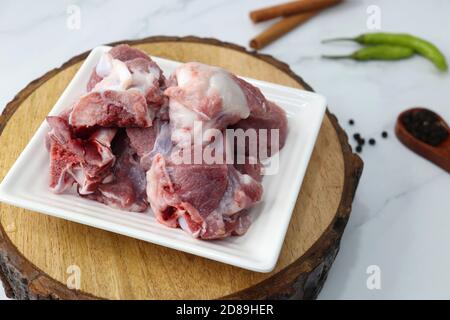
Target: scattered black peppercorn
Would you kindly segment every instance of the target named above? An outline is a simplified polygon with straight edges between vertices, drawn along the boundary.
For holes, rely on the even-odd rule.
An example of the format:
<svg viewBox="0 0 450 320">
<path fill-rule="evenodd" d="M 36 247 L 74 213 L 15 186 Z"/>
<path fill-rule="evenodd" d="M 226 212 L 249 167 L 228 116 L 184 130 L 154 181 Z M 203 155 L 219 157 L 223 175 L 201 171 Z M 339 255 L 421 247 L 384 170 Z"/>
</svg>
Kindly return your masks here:
<svg viewBox="0 0 450 320">
<path fill-rule="evenodd" d="M 433 112 L 429 110 L 423 109 L 413 111 L 405 113 L 401 120 L 407 131 L 411 133 L 414 137 L 430 145 L 434 146 L 438 145 L 448 138 L 449 133 L 446 128 L 442 124 L 438 116 Z"/>
<path fill-rule="evenodd" d="M 361 153 L 366 142 L 366 139 L 362 137 L 361 133 L 356 132 L 356 133 L 353 134 L 353 137 L 356 142 L 356 149 L 355 147 L 356 152 Z M 373 146 L 376 144 L 376 140 L 373 138 L 371 138 L 367 141 L 369 145 Z M 388 133 L 385 131 L 384 130 L 381 134 L 381 135 L 383 138 L 387 138 L 388 137 Z M 355 123 L 354 119 L 349 119 L 348 123 L 351 125 L 352 125 Z"/>
</svg>

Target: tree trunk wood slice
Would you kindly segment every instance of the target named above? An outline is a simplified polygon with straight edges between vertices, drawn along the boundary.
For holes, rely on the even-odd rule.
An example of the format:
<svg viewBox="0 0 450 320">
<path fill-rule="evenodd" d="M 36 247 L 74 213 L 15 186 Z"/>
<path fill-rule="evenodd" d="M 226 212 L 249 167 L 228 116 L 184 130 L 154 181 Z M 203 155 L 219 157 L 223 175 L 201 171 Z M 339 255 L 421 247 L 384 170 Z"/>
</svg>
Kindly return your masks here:
<svg viewBox="0 0 450 320">
<path fill-rule="evenodd" d="M 256 273 L 138 240 L 0 203 L 0 278 L 9 297 L 19 299 L 315 299 L 322 287 L 339 248 L 339 243 L 350 214 L 352 202 L 363 166 L 361 159 L 353 154 L 346 135 L 333 115 L 327 111 L 293 214 L 280 257 L 276 267 L 271 273 Z M 124 41 L 153 55 L 180 61 L 198 61 L 223 67 L 237 74 L 308 90 L 313 90 L 285 64 L 270 56 L 248 51 L 241 47 L 213 39 L 162 37 L 151 37 L 142 40 Z M 7 106 L 0 118 L 0 180 L 4 177 L 84 60 L 88 53 L 84 53 L 30 83 Z M 81 269 L 81 286 L 79 291 L 67 288 L 68 269 L 73 264 Z"/>
</svg>

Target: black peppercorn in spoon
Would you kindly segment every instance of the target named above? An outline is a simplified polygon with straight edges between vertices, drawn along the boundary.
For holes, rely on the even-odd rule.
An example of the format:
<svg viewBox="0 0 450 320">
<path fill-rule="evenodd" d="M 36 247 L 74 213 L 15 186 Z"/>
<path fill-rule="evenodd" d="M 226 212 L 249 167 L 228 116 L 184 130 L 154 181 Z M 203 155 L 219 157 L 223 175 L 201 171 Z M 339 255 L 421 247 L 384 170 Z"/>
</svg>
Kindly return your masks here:
<svg viewBox="0 0 450 320">
<path fill-rule="evenodd" d="M 448 125 L 439 115 L 432 111 L 424 108 L 417 107 L 404 111 L 399 115 L 396 123 L 395 132 L 399 140 L 407 147 L 423 157 L 431 161 L 445 170 L 450 173 L 450 129 Z"/>
</svg>

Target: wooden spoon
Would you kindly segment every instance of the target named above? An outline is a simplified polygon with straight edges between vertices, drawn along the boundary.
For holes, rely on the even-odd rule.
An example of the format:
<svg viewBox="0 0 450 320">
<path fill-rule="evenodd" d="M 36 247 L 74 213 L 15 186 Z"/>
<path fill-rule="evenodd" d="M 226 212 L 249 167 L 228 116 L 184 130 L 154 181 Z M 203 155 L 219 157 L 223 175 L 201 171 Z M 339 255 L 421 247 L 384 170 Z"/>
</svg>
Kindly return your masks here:
<svg viewBox="0 0 450 320">
<path fill-rule="evenodd" d="M 410 149 L 425 158 L 439 166 L 450 173 L 450 128 L 446 122 L 439 115 L 432 111 L 424 108 L 417 107 L 404 111 L 398 116 L 395 128 L 396 135 L 401 142 Z M 423 141 L 418 139 L 407 130 L 402 120 L 407 113 L 412 113 L 425 110 L 436 115 L 440 123 L 449 133 L 448 137 L 446 139 L 436 146 L 430 145 Z"/>
</svg>

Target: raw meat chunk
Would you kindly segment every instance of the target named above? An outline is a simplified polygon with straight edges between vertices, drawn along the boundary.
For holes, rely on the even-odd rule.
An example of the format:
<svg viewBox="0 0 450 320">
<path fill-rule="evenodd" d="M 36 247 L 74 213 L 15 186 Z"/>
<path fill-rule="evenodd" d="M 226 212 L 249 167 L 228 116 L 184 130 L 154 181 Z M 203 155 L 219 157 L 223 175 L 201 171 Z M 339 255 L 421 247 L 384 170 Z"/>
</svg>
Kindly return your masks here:
<svg viewBox="0 0 450 320">
<path fill-rule="evenodd" d="M 145 53 L 137 49 L 131 48 L 130 46 L 123 44 L 124 45 L 119 45 L 112 48 L 108 53 L 112 59 L 115 59 L 124 62 L 131 60 L 140 58 L 146 60 L 151 61 L 150 57 Z M 99 63 L 99 66 L 95 69 L 93 71 L 87 85 L 87 90 L 88 92 L 92 90 L 98 82 L 100 82 L 107 73 L 108 75 L 108 68 L 110 67 L 108 63 Z M 101 59 L 100 62 L 108 62 L 106 61 Z"/>
<path fill-rule="evenodd" d="M 81 98 L 73 107 L 69 117 L 69 124 L 74 127 L 89 127 L 93 126 L 112 127 L 131 127 L 135 126 L 140 127 L 149 127 L 152 123 L 152 119 L 144 97 L 141 93 L 135 90 L 119 91 L 107 90 L 101 93 L 99 92 L 92 92 Z"/>
<path fill-rule="evenodd" d="M 70 124 L 75 127 L 88 127 L 94 125 L 104 126 L 135 127 L 150 127 L 154 116 L 164 117 L 167 111 L 160 109 L 167 109 L 168 99 L 163 93 L 166 87 L 166 80 L 159 66 L 145 53 L 125 45 L 120 45 L 103 54 L 89 79 L 87 87 L 89 93 L 80 99 L 72 109 L 70 116 Z"/>
<path fill-rule="evenodd" d="M 148 206 L 146 194 L 146 181 L 145 172 L 140 165 L 136 151 L 130 145 L 128 137 L 122 132 L 113 142 L 113 151 L 117 158 L 116 162 L 111 171 L 111 175 L 108 182 L 100 184 L 95 192 L 90 194 L 86 195 L 87 198 L 98 201 L 110 206 L 129 211 L 142 212 L 146 210 Z"/>
<path fill-rule="evenodd" d="M 169 108 L 170 122 L 173 130 L 172 139 L 176 144 L 188 145 L 200 135 L 200 141 L 203 141 L 203 130 L 211 128 L 222 130 L 228 126 L 248 117 L 251 111 L 265 108 L 265 100 L 259 90 L 241 79 L 220 68 L 209 66 L 199 63 L 191 62 L 178 67 L 168 82 L 172 85 L 164 92 L 169 98 Z M 202 131 L 197 132 L 194 127 L 194 121 L 202 122 Z"/>
<path fill-rule="evenodd" d="M 194 237 L 205 239 L 212 239 L 223 238 L 235 234 L 243 234 L 249 226 L 248 216 L 241 212 L 250 207 L 260 200 L 262 195 L 262 185 L 250 176 L 246 174 L 242 174 L 231 165 L 221 164 L 191 164 L 183 164 L 175 165 L 161 154 L 157 154 L 153 159 L 152 167 L 147 173 L 147 195 L 151 206 L 159 222 L 171 227 L 180 227 Z"/>
<path fill-rule="evenodd" d="M 168 103 L 163 93 L 166 86 L 166 80 L 159 66 L 145 53 L 139 50 L 130 47 L 126 45 L 121 45 L 113 48 L 102 56 L 96 67 L 93 71 L 91 77 L 88 82 L 87 91 L 120 90 L 135 89 L 139 91 L 144 95 L 149 106 L 153 108 L 158 108 Z"/>
<path fill-rule="evenodd" d="M 115 158 L 110 148 L 110 144 L 117 130 L 112 128 L 104 129 L 97 129 L 88 139 L 84 140 L 74 137 L 73 132 L 65 119 L 53 116 L 48 116 L 47 121 L 51 128 L 48 137 L 47 144 L 50 150 L 50 187 L 53 192 L 60 193 L 68 189 L 76 182 L 79 186 L 79 192 L 82 194 L 92 193 L 101 182 L 108 176 L 110 167 L 114 164 Z"/>
</svg>

